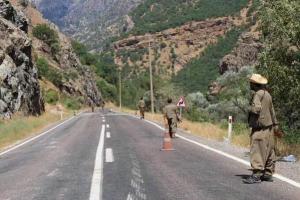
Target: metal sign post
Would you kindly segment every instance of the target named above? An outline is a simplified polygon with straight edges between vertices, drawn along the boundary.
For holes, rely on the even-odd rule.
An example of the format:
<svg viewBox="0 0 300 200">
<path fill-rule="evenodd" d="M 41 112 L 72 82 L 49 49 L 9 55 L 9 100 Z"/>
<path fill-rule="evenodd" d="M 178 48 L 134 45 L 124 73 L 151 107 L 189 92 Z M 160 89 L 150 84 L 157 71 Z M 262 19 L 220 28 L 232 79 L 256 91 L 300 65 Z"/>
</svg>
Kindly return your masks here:
<svg viewBox="0 0 300 200">
<path fill-rule="evenodd" d="M 232 127 L 233 117 L 231 116 L 229 116 L 228 121 L 228 142 L 231 143 L 232 141 Z"/>
<path fill-rule="evenodd" d="M 180 97 L 180 98 L 177 104 L 177 108 L 178 106 L 180 110 L 180 119 L 182 116 L 182 108 L 186 107 L 186 106 L 185 102 L 184 97 Z"/>
</svg>

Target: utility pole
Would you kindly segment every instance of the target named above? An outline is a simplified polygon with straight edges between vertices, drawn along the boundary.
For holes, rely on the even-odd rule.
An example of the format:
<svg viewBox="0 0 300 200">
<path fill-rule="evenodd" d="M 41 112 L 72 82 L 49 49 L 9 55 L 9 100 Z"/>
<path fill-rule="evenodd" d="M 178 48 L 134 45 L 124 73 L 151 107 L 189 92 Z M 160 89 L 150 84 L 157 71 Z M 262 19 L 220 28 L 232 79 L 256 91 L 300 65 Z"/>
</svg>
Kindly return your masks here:
<svg viewBox="0 0 300 200">
<path fill-rule="evenodd" d="M 149 64 L 150 80 L 150 86 L 151 102 L 151 111 L 153 115 L 154 113 L 154 100 L 153 89 L 153 85 L 152 70 L 151 55 L 151 51 L 150 53 L 151 47 L 151 43 L 150 34 L 149 36 Z"/>
<path fill-rule="evenodd" d="M 121 74 L 121 67 L 119 70 L 119 109 L 121 113 L 122 107 L 122 89 Z"/>
</svg>

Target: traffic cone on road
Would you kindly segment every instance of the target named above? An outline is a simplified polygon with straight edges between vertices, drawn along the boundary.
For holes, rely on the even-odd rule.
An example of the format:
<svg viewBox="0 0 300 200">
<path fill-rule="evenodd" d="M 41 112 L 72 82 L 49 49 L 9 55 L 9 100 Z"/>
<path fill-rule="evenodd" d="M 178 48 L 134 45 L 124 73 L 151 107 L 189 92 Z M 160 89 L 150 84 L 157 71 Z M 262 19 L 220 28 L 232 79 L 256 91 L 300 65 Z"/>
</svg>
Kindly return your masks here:
<svg viewBox="0 0 300 200">
<path fill-rule="evenodd" d="M 161 150 L 164 151 L 171 151 L 175 150 L 172 145 L 170 134 L 166 131 L 165 130 L 163 141 L 163 145 Z"/>
</svg>

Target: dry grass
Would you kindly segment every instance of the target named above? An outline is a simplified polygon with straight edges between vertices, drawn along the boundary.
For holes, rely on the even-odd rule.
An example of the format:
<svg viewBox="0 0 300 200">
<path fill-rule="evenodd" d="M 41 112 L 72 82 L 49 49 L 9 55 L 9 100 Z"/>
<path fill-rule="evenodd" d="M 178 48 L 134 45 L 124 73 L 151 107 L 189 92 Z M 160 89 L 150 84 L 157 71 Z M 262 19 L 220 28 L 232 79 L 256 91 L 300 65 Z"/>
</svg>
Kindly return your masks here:
<svg viewBox="0 0 300 200">
<path fill-rule="evenodd" d="M 25 139 L 26 138 L 31 137 L 36 135 L 40 132 L 50 124 L 56 122 L 60 120 L 60 113 L 57 113 L 53 112 L 53 107 L 47 107 L 47 112 L 42 115 L 38 117 L 32 117 L 34 116 L 26 117 L 19 115 L 15 115 L 12 120 L 0 120 L 0 150 L 5 148 L 16 143 Z M 64 118 L 68 117 L 72 114 L 68 111 L 64 111 Z"/>
<path fill-rule="evenodd" d="M 277 139 L 276 142 L 276 154 L 279 155 L 283 156 L 292 154 L 297 156 L 300 157 L 300 144 L 288 144 L 284 141 L 281 139 Z"/>
<path fill-rule="evenodd" d="M 238 135 L 234 135 L 232 140 L 233 144 L 234 144 L 241 147 L 250 147 L 250 137 L 248 131 L 247 133 Z"/>
</svg>

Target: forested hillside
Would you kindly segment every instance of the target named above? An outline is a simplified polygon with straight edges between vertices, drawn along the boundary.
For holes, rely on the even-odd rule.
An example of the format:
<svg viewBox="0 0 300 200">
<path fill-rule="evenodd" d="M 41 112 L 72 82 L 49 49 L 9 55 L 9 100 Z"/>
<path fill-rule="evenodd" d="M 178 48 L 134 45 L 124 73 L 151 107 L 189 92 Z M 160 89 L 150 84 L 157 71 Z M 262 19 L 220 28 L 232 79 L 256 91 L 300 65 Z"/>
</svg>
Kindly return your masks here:
<svg viewBox="0 0 300 200">
<path fill-rule="evenodd" d="M 130 14 L 135 24 L 135 26 L 131 33 L 136 34 L 141 34 L 149 32 L 152 33 L 175 27 L 180 26 L 187 22 L 197 20 L 197 21 L 204 20 L 211 18 L 215 18 L 227 16 L 232 15 L 239 13 L 241 9 L 246 7 L 249 1 L 247 0 L 182 0 L 147 0 L 141 4 Z"/>
</svg>

